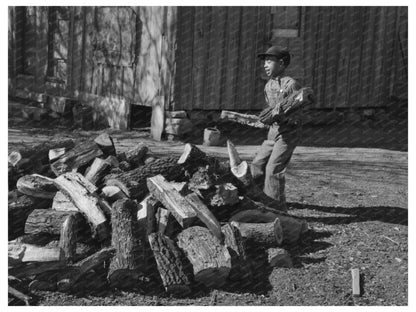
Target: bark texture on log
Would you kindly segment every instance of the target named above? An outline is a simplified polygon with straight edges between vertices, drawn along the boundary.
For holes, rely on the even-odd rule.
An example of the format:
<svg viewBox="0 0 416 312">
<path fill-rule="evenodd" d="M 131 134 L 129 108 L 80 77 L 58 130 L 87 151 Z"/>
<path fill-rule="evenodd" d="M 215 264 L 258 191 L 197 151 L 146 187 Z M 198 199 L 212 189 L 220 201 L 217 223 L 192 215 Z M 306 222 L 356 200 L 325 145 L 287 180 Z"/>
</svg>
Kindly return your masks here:
<svg viewBox="0 0 416 312">
<path fill-rule="evenodd" d="M 231 224 L 227 223 L 221 228 L 224 235 L 224 243 L 227 247 L 231 257 L 231 268 L 229 276 L 229 281 L 237 281 L 244 280 L 246 283 L 250 283 L 253 278 L 252 268 L 248 259 L 245 248 L 243 240 L 240 233 L 238 229 Z"/>
<path fill-rule="evenodd" d="M 231 269 L 231 257 L 226 246 L 222 245 L 218 239 L 206 228 L 197 226 L 184 229 L 178 236 L 178 245 L 184 252 L 193 267 L 193 272 L 195 280 L 209 287 L 220 287 L 224 285 Z"/>
<path fill-rule="evenodd" d="M 79 144 L 64 154 L 51 164 L 51 168 L 57 177 L 64 173 L 69 171 L 76 170 L 87 165 L 97 157 L 104 155 L 102 151 L 98 145 L 90 141 L 88 141 Z"/>
<path fill-rule="evenodd" d="M 224 120 L 228 120 L 245 125 L 252 127 L 259 128 L 268 128 L 268 126 L 264 124 L 259 121 L 259 117 L 255 115 L 244 114 L 225 110 L 224 109 L 221 113 L 220 119 Z"/>
<path fill-rule="evenodd" d="M 140 233 L 139 224 L 137 218 L 137 212 L 138 208 L 136 202 L 128 199 L 122 199 L 114 202 L 112 209 L 112 244 L 116 253 L 110 264 L 108 275 L 108 280 L 113 287 L 122 288 L 126 288 L 136 284 L 140 276 L 143 272 L 144 256 L 144 243 L 140 238 Z"/>
<path fill-rule="evenodd" d="M 81 213 L 77 212 L 78 213 L 72 214 L 67 216 L 62 225 L 61 229 L 59 246 L 63 251 L 67 262 L 71 264 L 74 259 L 76 254 L 76 250 L 79 233 L 87 226 L 86 221 L 83 217 Z"/>
<path fill-rule="evenodd" d="M 148 236 L 150 246 L 153 252 L 162 281 L 165 288 L 166 292 L 178 296 L 186 296 L 191 292 L 190 285 L 191 284 L 188 270 L 183 261 L 183 256 L 178 248 L 172 240 L 160 233 L 153 233 Z"/>
<path fill-rule="evenodd" d="M 103 249 L 84 259 L 78 262 L 69 268 L 68 272 L 58 281 L 57 285 L 59 291 L 66 291 L 70 290 L 74 283 L 80 279 L 84 275 L 91 270 L 100 266 L 106 261 L 112 258 L 115 252 L 114 247 L 109 247 Z"/>
<path fill-rule="evenodd" d="M 102 196 L 107 199 L 110 203 L 112 203 L 118 200 L 118 199 L 127 198 L 127 195 L 120 190 L 121 189 L 115 186 L 106 186 L 102 188 Z"/>
<path fill-rule="evenodd" d="M 183 172 L 181 165 L 177 165 L 177 158 L 160 158 L 149 164 L 130 171 L 108 176 L 106 178 L 106 184 L 107 186 L 111 185 L 119 187 L 129 198 L 133 199 L 142 200 L 148 192 L 146 181 L 147 178 L 160 174 L 169 180 L 171 179 L 182 178 Z"/>
<path fill-rule="evenodd" d="M 129 164 L 133 167 L 131 168 L 136 168 L 139 166 L 144 164 L 144 159 L 148 151 L 149 150 L 147 145 L 141 142 L 136 146 L 136 147 L 126 152 L 126 159 Z"/>
<path fill-rule="evenodd" d="M 267 252 L 267 256 L 268 262 L 271 267 L 288 268 L 289 268 L 293 267 L 293 263 L 291 258 L 289 254 L 285 249 L 279 248 L 270 248 L 265 252 Z"/>
<path fill-rule="evenodd" d="M 39 198 L 53 199 L 57 191 L 57 189 L 52 179 L 36 174 L 26 175 L 22 177 L 17 181 L 16 186 L 20 193 L 30 196 L 34 197 Z"/>
<path fill-rule="evenodd" d="M 165 179 L 162 175 L 158 175 L 147 179 L 147 184 L 148 188 L 154 197 L 160 201 L 163 205 L 166 208 L 170 211 L 182 227 L 186 227 L 191 225 L 195 220 L 197 215 L 190 203 L 168 182 Z"/>
<path fill-rule="evenodd" d="M 54 262 L 49 262 L 41 263 L 37 262 L 31 263 L 27 263 L 15 267 L 9 268 L 9 274 L 19 278 L 25 278 L 46 272 L 50 271 L 59 270 L 66 268 L 66 261 L 52 261 Z"/>
<path fill-rule="evenodd" d="M 55 179 L 55 183 L 60 190 L 65 194 L 88 220 L 90 222 L 94 236 L 101 240 L 105 240 L 109 237 L 110 233 L 108 221 L 102 209 L 104 208 L 105 204 L 98 196 L 92 194 L 92 190 L 96 189 L 93 185 L 80 174 L 71 172 L 72 173 L 66 173 Z"/>
<path fill-rule="evenodd" d="M 38 199 L 25 195 L 21 195 L 16 191 L 14 192 L 15 196 L 8 202 L 8 232 L 9 240 L 12 240 L 20 236 L 24 235 L 25 231 L 25 225 L 29 215 L 37 208 L 48 209 L 51 205 L 51 199 Z"/>
<path fill-rule="evenodd" d="M 34 245 L 19 243 L 12 241 L 8 243 L 8 257 L 9 265 L 12 266 L 27 262 L 42 262 L 40 263 L 49 262 L 60 261 L 64 260 L 64 256 L 63 252 L 61 248 L 53 248 L 41 247 Z"/>
<path fill-rule="evenodd" d="M 281 246 L 283 239 L 283 233 L 279 218 L 276 218 L 273 222 L 265 223 L 251 223 L 237 222 L 233 221 L 230 223 L 240 231 L 242 237 L 246 240 L 248 244 L 252 244 L 255 246 L 261 246 L 265 248 Z"/>
</svg>

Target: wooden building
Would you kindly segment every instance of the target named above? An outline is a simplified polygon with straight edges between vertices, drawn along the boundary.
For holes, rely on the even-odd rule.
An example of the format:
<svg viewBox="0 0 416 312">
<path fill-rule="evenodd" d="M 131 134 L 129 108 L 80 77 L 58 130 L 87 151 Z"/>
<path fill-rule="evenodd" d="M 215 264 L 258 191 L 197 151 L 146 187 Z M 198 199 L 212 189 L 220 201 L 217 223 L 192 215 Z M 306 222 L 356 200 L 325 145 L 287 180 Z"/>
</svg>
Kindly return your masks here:
<svg viewBox="0 0 416 312">
<path fill-rule="evenodd" d="M 312 86 L 317 93 L 316 109 L 330 109 L 390 106 L 392 97 L 407 98 L 407 57 L 408 7 L 263 7 L 9 7 L 9 94 L 45 103 L 54 110 L 62 110 L 65 103 L 76 101 L 93 107 L 96 120 L 103 120 L 112 128 L 129 129 L 132 109 L 136 106 L 150 107 L 162 117 L 165 110 L 259 110 L 264 106 L 263 89 L 266 80 L 261 63 L 256 54 L 275 44 L 288 47 L 292 55 L 292 62 L 287 72 L 305 85 Z"/>
</svg>

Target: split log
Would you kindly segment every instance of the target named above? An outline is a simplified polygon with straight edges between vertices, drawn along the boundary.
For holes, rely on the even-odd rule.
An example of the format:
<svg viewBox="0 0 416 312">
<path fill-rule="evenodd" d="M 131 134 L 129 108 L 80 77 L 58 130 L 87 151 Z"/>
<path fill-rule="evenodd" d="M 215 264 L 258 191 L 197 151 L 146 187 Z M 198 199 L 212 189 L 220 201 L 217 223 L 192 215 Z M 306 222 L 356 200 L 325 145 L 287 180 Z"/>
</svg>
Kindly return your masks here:
<svg viewBox="0 0 416 312">
<path fill-rule="evenodd" d="M 149 164 L 140 167 L 130 171 L 108 176 L 106 178 L 106 185 L 118 186 L 129 198 L 134 199 L 141 200 L 148 192 L 146 179 L 154 176 L 160 174 L 169 180 L 183 177 L 183 171 L 181 165 L 177 165 L 177 158 L 160 158 Z"/>
<path fill-rule="evenodd" d="M 52 205 L 52 209 L 58 211 L 70 211 L 77 212 L 79 211 L 77 207 L 73 204 L 69 198 L 60 191 L 59 191 L 55 194 Z"/>
<path fill-rule="evenodd" d="M 115 252 L 114 247 L 108 247 L 110 248 L 105 248 L 82 260 L 71 266 L 63 277 L 58 281 L 57 286 L 59 291 L 66 291 L 70 290 L 73 285 L 83 276 L 88 272 L 93 269 L 103 265 L 104 262 L 112 258 Z"/>
<path fill-rule="evenodd" d="M 111 168 L 111 167 L 110 163 L 103 159 L 99 158 L 95 158 L 91 166 L 92 167 L 89 167 L 85 173 L 85 178 L 90 181 L 93 185 L 99 186 L 102 179 L 102 178 L 108 174 Z"/>
<path fill-rule="evenodd" d="M 245 125 L 252 127 L 259 128 L 268 128 L 268 126 L 264 124 L 259 121 L 259 117 L 255 115 L 245 114 L 230 111 L 224 110 L 221 112 L 220 119 L 223 120 L 227 120 Z"/>
<path fill-rule="evenodd" d="M 136 146 L 136 147 L 126 152 L 126 161 L 130 164 L 132 168 L 136 168 L 139 166 L 144 164 L 144 159 L 148 151 L 149 150 L 147 145 L 141 142 Z"/>
<path fill-rule="evenodd" d="M 149 243 L 155 257 L 159 273 L 166 291 L 167 293 L 182 297 L 191 293 L 189 273 L 183 261 L 183 256 L 178 248 L 172 240 L 160 233 L 153 233 L 148 236 Z"/>
<path fill-rule="evenodd" d="M 19 153 L 21 156 L 21 160 L 25 159 L 29 159 L 30 163 L 38 162 L 43 165 L 48 164 L 49 162 L 49 150 L 59 148 L 65 148 L 68 150 L 74 147 L 75 145 L 74 140 L 65 140 L 60 142 L 46 142 L 29 147 L 20 148 L 12 151 L 11 153 Z"/>
<path fill-rule="evenodd" d="M 94 142 L 99 146 L 105 156 L 113 155 L 115 156 L 116 155 L 116 151 L 113 140 L 107 133 L 103 133 L 94 139 Z"/>
<path fill-rule="evenodd" d="M 25 225 L 29 215 L 37 208 L 45 209 L 49 208 L 51 204 L 51 200 L 47 199 L 38 199 L 25 195 L 21 195 L 15 190 L 15 198 L 11 198 L 8 203 L 8 232 L 9 240 L 12 240 L 24 234 L 25 232 Z"/>
<path fill-rule="evenodd" d="M 115 249 L 115 255 L 111 262 L 109 267 L 108 278 L 111 286 L 119 288 L 127 288 L 136 284 L 143 270 L 142 265 L 144 261 L 143 252 L 143 243 L 140 239 L 139 226 L 137 219 L 137 205 L 134 201 L 127 199 L 122 199 L 114 202 L 112 209 L 112 245 Z"/>
<path fill-rule="evenodd" d="M 73 203 L 86 218 L 87 218 L 91 225 L 93 235 L 97 237 L 100 241 L 107 239 L 110 235 L 108 221 L 103 211 L 105 209 L 106 205 L 102 199 L 92 193 L 96 188 L 80 174 L 72 172 L 70 173 L 66 173 L 55 179 L 55 184 Z"/>
<path fill-rule="evenodd" d="M 147 185 L 149 190 L 155 198 L 161 202 L 163 206 L 169 210 L 173 215 L 182 227 L 187 227 L 191 225 L 196 219 L 197 215 L 194 209 L 190 203 L 168 182 L 165 179 L 162 175 L 158 175 L 147 179 Z"/>
<path fill-rule="evenodd" d="M 43 263 L 45 262 L 64 261 L 64 254 L 62 248 L 51 248 L 41 247 L 34 245 L 18 243 L 12 241 L 8 243 L 8 256 L 9 266 L 15 266 L 22 263 L 29 262 L 39 262 Z"/>
<path fill-rule="evenodd" d="M 42 262 L 35 262 L 25 263 L 21 265 L 14 267 L 9 268 L 9 273 L 19 278 L 25 278 L 37 275 L 46 272 L 65 269 L 67 265 L 65 259 L 60 261 Z"/>
<path fill-rule="evenodd" d="M 185 145 L 184 150 L 178 161 L 178 164 L 181 164 L 191 175 L 200 167 L 210 166 L 211 170 L 217 174 L 221 176 L 226 176 L 229 172 L 230 167 L 228 163 L 219 160 L 218 158 L 208 155 L 193 144 L 187 143 Z"/>
<path fill-rule="evenodd" d="M 221 231 L 221 226 L 216 218 L 195 193 L 192 193 L 185 196 L 185 199 L 189 202 L 196 213 L 197 216 L 207 227 L 218 240 L 222 242 L 223 240 L 223 235 Z"/>
<path fill-rule="evenodd" d="M 54 173 L 57 177 L 66 172 L 77 170 L 87 165 L 91 162 L 97 157 L 103 156 L 103 153 L 99 146 L 90 141 L 87 141 L 76 145 L 75 147 L 64 154 L 51 164 L 51 168 Z"/>
<path fill-rule="evenodd" d="M 198 167 L 197 171 L 193 174 L 189 182 L 188 186 L 190 190 L 207 190 L 213 187 L 214 185 L 214 178 L 209 166 L 205 166 L 207 167 Z"/>
<path fill-rule="evenodd" d="M 57 191 L 57 189 L 52 179 L 36 174 L 26 175 L 20 178 L 17 182 L 16 186 L 20 193 L 34 197 L 39 198 L 53 199 Z"/>
<path fill-rule="evenodd" d="M 65 147 L 61 147 L 63 148 L 57 148 L 49 150 L 48 157 L 49 157 L 49 161 L 52 162 L 56 160 L 63 155 L 68 151 Z"/>
<path fill-rule="evenodd" d="M 102 190 L 102 196 L 107 199 L 110 203 L 112 203 L 118 200 L 118 199 L 127 198 L 127 195 L 122 192 L 119 187 L 113 186 L 104 186 Z"/>
<path fill-rule="evenodd" d="M 307 232 L 308 228 L 307 224 L 305 220 L 298 217 L 293 216 L 287 213 L 282 212 L 271 209 L 274 212 L 269 211 L 253 210 L 247 210 L 241 211 L 233 215 L 230 219 L 230 221 L 258 223 L 257 222 L 265 223 L 268 222 L 273 222 L 277 218 L 279 218 L 282 229 L 283 240 L 283 244 L 292 244 L 296 243 L 300 239 L 301 235 Z M 254 203 L 259 207 L 264 207 L 259 203 Z"/>
<path fill-rule="evenodd" d="M 59 245 L 63 251 L 67 262 L 70 263 L 74 260 L 76 252 L 77 242 L 79 239 L 78 237 L 86 226 L 87 226 L 86 221 L 83 217 L 81 213 L 77 213 L 73 214 L 67 216 L 62 225 L 61 229 Z"/>
<path fill-rule="evenodd" d="M 238 222 L 232 221 L 231 224 L 239 230 L 241 235 L 247 243 L 256 246 L 261 246 L 265 248 L 272 247 L 276 247 L 281 245 L 283 240 L 283 236 L 282 227 L 279 218 L 276 218 L 273 222 L 265 223 L 248 223 Z"/>
<path fill-rule="evenodd" d="M 221 229 L 224 235 L 224 243 L 226 247 L 227 247 L 231 257 L 231 268 L 229 276 L 229 281 L 239 281 L 244 280 L 245 283 L 248 283 L 252 280 L 253 276 L 252 268 L 248 259 L 245 249 L 242 237 L 239 230 L 231 224 L 227 222 Z"/>
<path fill-rule="evenodd" d="M 293 263 L 291 258 L 289 254 L 285 249 L 279 248 L 270 248 L 266 250 L 267 255 L 268 263 L 271 267 L 285 268 L 289 268 L 293 267 Z"/>
<path fill-rule="evenodd" d="M 206 228 L 198 226 L 194 226 L 183 230 L 178 236 L 178 245 L 184 252 L 193 267 L 193 272 L 195 280 L 211 288 L 220 287 L 224 285 L 231 269 L 231 257 L 226 246 L 222 245 L 218 239 Z"/>
<path fill-rule="evenodd" d="M 19 152 L 15 151 L 12 151 L 8 156 L 8 163 L 12 165 L 14 167 L 22 160 L 22 156 Z"/>
</svg>

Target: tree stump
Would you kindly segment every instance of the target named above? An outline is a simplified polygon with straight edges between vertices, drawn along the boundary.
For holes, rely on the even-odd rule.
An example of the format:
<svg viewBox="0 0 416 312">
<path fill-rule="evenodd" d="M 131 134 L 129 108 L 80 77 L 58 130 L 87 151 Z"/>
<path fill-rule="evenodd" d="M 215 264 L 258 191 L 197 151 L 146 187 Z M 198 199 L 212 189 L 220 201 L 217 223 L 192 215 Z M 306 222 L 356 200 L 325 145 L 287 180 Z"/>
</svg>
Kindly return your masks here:
<svg viewBox="0 0 416 312">
<path fill-rule="evenodd" d="M 195 280 L 211 288 L 220 287 L 224 285 L 231 269 L 231 257 L 226 246 L 222 245 L 218 239 L 206 228 L 198 226 L 194 226 L 183 230 L 178 236 L 178 245 L 184 252 L 193 267 L 193 272 Z"/>
<path fill-rule="evenodd" d="M 153 233 L 148 236 L 150 246 L 153 252 L 157 264 L 158 270 L 164 286 L 167 293 L 182 297 L 191 293 L 190 284 L 190 279 L 188 270 L 183 261 L 183 256 L 178 248 L 172 240 L 160 233 Z"/>
</svg>

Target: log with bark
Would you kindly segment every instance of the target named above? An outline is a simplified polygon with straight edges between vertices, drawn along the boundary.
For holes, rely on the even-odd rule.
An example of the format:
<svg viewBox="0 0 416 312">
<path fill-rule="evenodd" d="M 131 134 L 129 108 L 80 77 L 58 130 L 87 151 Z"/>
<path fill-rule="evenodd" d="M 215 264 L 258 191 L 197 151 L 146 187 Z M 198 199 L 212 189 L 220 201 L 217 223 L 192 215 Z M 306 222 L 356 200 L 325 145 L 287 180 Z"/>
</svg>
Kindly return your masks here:
<svg viewBox="0 0 416 312">
<path fill-rule="evenodd" d="M 32 262 L 36 262 L 40 263 L 65 261 L 63 250 L 60 248 L 54 248 L 40 247 L 35 245 L 19 243 L 11 240 L 8 244 L 8 258 L 9 266 L 15 266 L 23 263 Z"/>
<path fill-rule="evenodd" d="M 162 175 L 158 175 L 147 179 L 147 185 L 149 190 L 154 197 L 162 203 L 162 205 L 170 211 L 182 227 L 188 227 L 196 220 L 197 214 L 191 204 L 168 182 L 165 179 Z"/>
<path fill-rule="evenodd" d="M 283 233 L 279 218 L 276 218 L 273 222 L 265 223 L 248 223 L 232 221 L 230 224 L 239 230 L 241 235 L 247 243 L 247 246 L 251 245 L 256 246 L 261 246 L 265 248 L 274 247 L 280 246 L 283 241 Z"/>
<path fill-rule="evenodd" d="M 127 195 L 120 190 L 121 189 L 116 186 L 104 186 L 101 191 L 101 195 L 110 203 L 112 203 L 118 200 L 118 199 L 127 198 Z"/>
<path fill-rule="evenodd" d="M 140 167 L 130 171 L 112 175 L 114 174 L 109 175 L 105 178 L 107 186 L 118 186 L 130 199 L 142 200 L 148 192 L 147 183 L 146 179 L 159 174 L 163 175 L 167 180 L 177 179 L 181 179 L 183 176 L 182 166 L 177 164 L 177 158 L 160 158 L 149 164 Z"/>
<path fill-rule="evenodd" d="M 238 189 L 238 188 L 231 183 L 224 183 L 226 184 L 215 185 L 216 191 L 210 196 L 209 197 L 209 205 L 217 207 L 230 206 L 237 204 L 239 202 Z"/>
<path fill-rule="evenodd" d="M 191 291 L 190 285 L 191 283 L 190 270 L 186 266 L 184 260 L 184 256 L 176 245 L 172 240 L 160 233 L 153 233 L 148 236 L 150 246 L 153 252 L 157 264 L 158 270 L 164 286 L 167 293 L 180 297 L 187 296 Z"/>
<path fill-rule="evenodd" d="M 286 250 L 282 248 L 276 247 L 274 248 L 270 248 L 266 250 L 267 255 L 268 263 L 271 267 L 285 268 L 289 268 L 293 267 L 293 263 L 291 258 L 290 255 L 287 250 Z"/>
<path fill-rule="evenodd" d="M 226 247 L 227 247 L 231 257 L 231 268 L 229 276 L 229 281 L 238 281 L 245 280 L 243 281 L 248 284 L 253 280 L 253 275 L 252 268 L 247 255 L 244 244 L 243 239 L 241 236 L 240 232 L 236 227 L 229 223 L 226 223 L 221 229 L 224 235 L 224 243 Z"/>
<path fill-rule="evenodd" d="M 100 186 L 101 184 L 101 180 L 109 173 L 112 166 L 111 165 L 109 161 L 99 158 L 95 158 L 93 162 L 90 167 L 86 170 L 85 174 L 85 178 L 90 181 L 93 185 Z"/>
<path fill-rule="evenodd" d="M 9 240 L 12 240 L 24 234 L 26 221 L 28 217 L 32 212 L 34 210 L 38 208 L 44 209 L 48 209 L 51 205 L 51 199 L 39 199 L 29 196 L 21 194 L 14 190 L 13 196 L 8 203 L 8 232 Z"/>
<path fill-rule="evenodd" d="M 26 175 L 22 177 L 17 181 L 16 185 L 19 192 L 26 195 L 34 197 L 39 198 L 53 199 L 57 191 L 57 189 L 52 179 L 42 176 L 38 174 L 33 174 L 31 175 Z"/>
<path fill-rule="evenodd" d="M 137 218 L 137 213 L 138 207 L 135 201 L 127 199 L 120 199 L 113 204 L 111 222 L 112 220 L 112 245 L 115 250 L 115 255 L 110 264 L 108 275 L 108 279 L 112 287 L 123 288 L 128 288 L 137 284 L 139 277 L 143 274 L 144 252 L 144 243 L 141 239 L 139 224 Z"/>
<path fill-rule="evenodd" d="M 72 263 L 76 255 L 77 241 L 79 241 L 83 233 L 88 226 L 86 221 L 80 212 L 76 212 L 78 213 L 68 215 L 62 224 L 61 228 L 59 246 L 63 250 L 67 263 Z"/>
<path fill-rule="evenodd" d="M 54 173 L 57 177 L 66 172 L 81 169 L 85 167 L 91 163 L 96 157 L 100 157 L 104 155 L 103 152 L 98 145 L 90 141 L 86 141 L 78 144 L 73 148 L 61 156 L 51 164 L 51 168 Z"/>
<path fill-rule="evenodd" d="M 268 126 L 264 124 L 259 121 L 259 117 L 255 115 L 245 114 L 235 112 L 231 111 L 224 110 L 221 112 L 220 119 L 223 120 L 227 120 L 231 121 L 245 125 L 252 127 L 259 128 L 268 128 Z"/>
<path fill-rule="evenodd" d="M 92 193 L 96 192 L 96 187 L 87 180 L 79 173 L 69 172 L 71 173 L 66 173 L 60 176 L 55 179 L 55 184 L 72 202 L 86 218 L 89 222 L 91 226 L 93 235 L 97 238 L 102 241 L 110 237 L 110 231 L 108 221 L 102 209 L 108 209 L 107 204 L 99 197 Z"/>
<path fill-rule="evenodd" d="M 141 142 L 139 144 L 132 149 L 128 150 L 126 153 L 126 161 L 130 164 L 132 168 L 136 168 L 144 164 L 144 160 L 146 155 L 148 151 L 149 150 L 147 145 Z"/>
<path fill-rule="evenodd" d="M 59 291 L 69 291 L 76 282 L 88 272 L 98 267 L 102 266 L 104 262 L 110 259 L 114 256 L 115 250 L 112 246 L 101 250 L 69 267 L 68 269 L 58 282 L 57 285 Z"/>
<path fill-rule="evenodd" d="M 214 288 L 223 286 L 225 284 L 231 269 L 231 257 L 226 246 L 221 244 L 221 243 L 206 227 L 195 226 L 183 230 L 177 237 L 178 245 L 184 252 L 193 267 L 193 271 L 194 279 L 208 287 Z"/>
<path fill-rule="evenodd" d="M 94 139 L 94 141 L 99 147 L 101 149 L 105 156 L 116 155 L 116 151 L 112 137 L 110 136 L 106 133 L 103 133 Z"/>
</svg>

